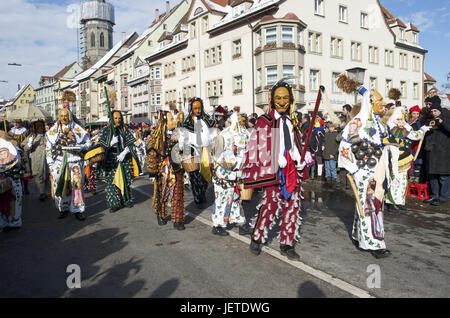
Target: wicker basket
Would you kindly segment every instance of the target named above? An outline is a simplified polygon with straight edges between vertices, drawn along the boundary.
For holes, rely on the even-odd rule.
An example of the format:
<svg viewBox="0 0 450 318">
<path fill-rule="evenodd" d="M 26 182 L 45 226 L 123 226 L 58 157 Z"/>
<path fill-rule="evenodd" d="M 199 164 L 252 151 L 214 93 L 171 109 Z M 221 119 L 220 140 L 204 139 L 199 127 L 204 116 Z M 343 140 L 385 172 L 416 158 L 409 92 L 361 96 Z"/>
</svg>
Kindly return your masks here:
<svg viewBox="0 0 450 318">
<path fill-rule="evenodd" d="M 243 184 L 239 184 L 240 194 L 240 200 L 247 201 L 251 200 L 253 193 L 253 189 L 244 189 L 244 185 Z"/>
<path fill-rule="evenodd" d="M 89 158 L 89 163 L 92 164 L 94 164 L 100 162 L 104 160 L 105 156 L 104 154 L 99 154 L 95 156 L 90 159 Z"/>
<path fill-rule="evenodd" d="M 90 164 L 94 164 L 103 161 L 105 157 L 105 149 L 99 146 L 87 152 L 85 156 L 84 155 L 84 159 L 89 161 Z"/>
<path fill-rule="evenodd" d="M 192 172 L 200 170 L 200 164 L 197 162 L 195 157 L 189 157 L 182 160 L 182 165 L 184 170 L 189 173 Z"/>
</svg>

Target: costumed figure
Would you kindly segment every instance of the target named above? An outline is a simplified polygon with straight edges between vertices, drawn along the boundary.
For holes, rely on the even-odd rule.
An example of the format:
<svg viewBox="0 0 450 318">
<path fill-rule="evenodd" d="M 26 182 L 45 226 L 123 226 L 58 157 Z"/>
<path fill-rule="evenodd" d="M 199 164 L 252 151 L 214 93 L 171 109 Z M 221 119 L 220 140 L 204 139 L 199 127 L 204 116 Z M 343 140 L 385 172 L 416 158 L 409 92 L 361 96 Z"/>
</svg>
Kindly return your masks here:
<svg viewBox="0 0 450 318">
<path fill-rule="evenodd" d="M 31 165 L 32 177 L 34 178 L 37 189 L 39 192 L 39 200 L 43 202 L 47 197 L 45 189 L 45 183 L 48 172 L 47 172 L 45 136 L 45 124 L 43 120 L 39 120 L 31 123 L 31 134 L 23 141 L 21 145 L 25 152 L 30 157 L 31 161 Z"/>
<path fill-rule="evenodd" d="M 46 160 L 51 174 L 52 184 L 52 196 L 54 197 L 56 206 L 60 213 L 59 218 L 65 218 L 70 211 L 73 214 L 81 221 L 85 220 L 85 203 L 83 199 L 80 202 L 78 192 L 73 192 L 78 189 L 73 188 L 74 175 L 76 170 L 83 174 L 84 172 L 83 166 L 84 161 L 82 152 L 88 150 L 90 145 L 88 132 L 73 120 L 72 114 L 68 108 L 62 108 L 59 113 L 59 119 L 55 125 L 46 133 Z M 81 175 L 82 181 L 85 176 Z M 78 170 L 73 168 L 78 166 Z"/>
<path fill-rule="evenodd" d="M 23 175 L 23 170 L 21 167 L 21 160 L 17 145 L 17 142 L 2 131 L 0 131 L 0 227 L 5 232 L 16 229 L 19 229 L 22 225 L 22 221 L 21 217 L 22 211 L 22 199 L 23 195 L 22 190 L 21 176 Z"/>
<path fill-rule="evenodd" d="M 384 205 L 386 190 L 386 179 L 390 177 L 388 151 L 382 140 L 388 136 L 388 129 L 381 119 L 386 111 L 386 104 L 381 95 L 373 89 L 373 104 L 371 104 L 371 93 L 357 82 L 349 78 L 345 75 L 341 75 L 338 79 L 337 84 L 344 92 L 350 94 L 357 90 L 363 96 L 360 109 L 356 116 L 344 128 L 339 149 L 339 154 L 342 165 L 348 172 L 348 177 L 356 199 L 356 207 L 352 235 L 353 242 L 359 249 L 371 252 L 374 257 L 379 258 L 390 256 L 391 252 L 387 250 L 384 238 L 384 227 L 383 223 Z"/>
<path fill-rule="evenodd" d="M 216 235 L 225 236 L 229 234 L 225 229 L 227 224 L 234 225 L 234 224 L 241 225 L 245 224 L 245 218 L 241 216 L 240 212 L 241 208 L 240 191 L 238 185 L 238 181 L 241 176 L 243 167 L 245 160 L 245 151 L 249 138 L 249 134 L 245 127 L 241 126 L 239 119 L 239 109 L 236 107 L 230 118 L 231 123 L 230 126 L 221 131 L 217 137 L 213 140 L 212 149 L 214 163 L 214 167 L 212 180 L 214 185 L 215 199 L 212 215 L 213 226 L 212 233 Z"/>
<path fill-rule="evenodd" d="M 185 156 L 190 155 L 194 157 L 197 163 L 202 163 L 208 160 L 209 152 L 208 148 L 210 145 L 217 132 L 215 128 L 215 121 L 209 116 L 204 111 L 203 101 L 199 98 L 192 98 L 189 102 L 189 109 L 188 114 L 183 123 L 183 130 L 180 136 L 179 145 L 180 150 L 182 150 Z M 195 204 L 199 205 L 206 202 L 206 192 L 209 180 L 205 180 L 205 177 L 208 178 L 208 172 L 209 166 L 204 170 L 198 170 L 189 172 L 189 177 Z"/>
<path fill-rule="evenodd" d="M 278 219 L 280 219 L 281 230 L 279 234 L 281 253 L 293 261 L 300 258 L 295 249 L 295 243 L 299 241 L 301 221 L 300 213 L 301 207 L 301 185 L 302 175 L 305 164 L 301 160 L 301 134 L 293 108 L 295 105 L 292 87 L 281 80 L 270 90 L 270 103 L 268 113 L 259 117 L 253 130 L 246 151 L 246 160 L 242 176 L 245 190 L 263 187 L 264 191 L 262 201 L 257 207 L 259 211 L 251 241 L 250 250 L 254 255 L 259 255 L 263 244 L 267 242 L 269 232 L 276 224 Z"/>
<path fill-rule="evenodd" d="M 166 225 L 168 220 L 168 212 L 170 207 L 171 219 L 176 230 L 184 230 L 185 211 L 184 204 L 184 171 L 181 165 L 181 159 L 180 150 L 177 144 L 180 136 L 180 130 L 176 128 L 176 122 L 172 114 L 167 111 L 161 111 L 158 125 L 155 131 L 151 134 L 147 150 L 147 168 L 151 177 L 155 178 L 154 183 L 154 190 L 152 206 L 155 210 L 159 226 Z"/>
<path fill-rule="evenodd" d="M 91 149 L 86 153 L 84 157 L 85 161 L 85 170 L 84 168 L 85 177 L 84 188 L 85 192 L 89 192 L 96 196 L 97 184 L 96 180 L 97 178 L 97 169 L 98 163 L 104 159 L 105 150 L 101 146 L 99 142 L 100 134 L 100 130 L 96 129 L 98 130 L 93 131 L 90 139 L 91 145 Z"/>
<path fill-rule="evenodd" d="M 394 110 L 387 123 L 388 131 L 388 136 L 383 141 L 387 148 L 389 153 L 391 173 L 388 179 L 388 190 L 386 196 L 386 203 L 389 210 L 406 211 L 405 207 L 408 184 L 408 171 L 414 161 L 412 151 L 412 142 L 421 140 L 425 134 L 432 127 L 424 126 L 419 130 L 414 130 L 406 121 L 406 117 L 400 102 L 397 98 L 392 98 L 397 101 Z M 395 89 L 391 89 L 390 94 L 391 99 L 393 94 L 399 96 L 400 92 Z"/>
<path fill-rule="evenodd" d="M 145 165 L 146 149 L 146 143 L 142 140 L 142 136 L 141 131 L 137 130 L 135 134 L 136 141 L 135 144 L 137 155 L 139 160 L 139 164 L 141 168 L 141 171 L 144 169 Z M 142 172 L 140 174 L 141 175 L 143 175 L 143 172 Z"/>
<path fill-rule="evenodd" d="M 117 110 L 113 110 L 111 116 L 112 118 L 108 127 L 104 128 L 99 139 L 99 143 L 105 151 L 105 158 L 98 167 L 98 180 L 106 182 L 106 194 L 107 204 L 112 214 L 124 207 L 132 208 L 134 205 L 130 189 L 132 178 L 139 176 L 140 170 L 135 144 L 136 140 L 130 130 L 125 126 L 121 112 Z"/>
<path fill-rule="evenodd" d="M 22 169 L 24 170 L 24 174 L 22 175 L 23 187 L 24 194 L 28 195 L 29 193 L 28 185 L 29 181 L 32 177 L 32 173 L 31 164 L 30 160 L 29 155 L 25 150 L 24 152 L 22 145 L 23 141 L 27 138 L 28 132 L 26 128 L 22 124 L 22 120 L 19 119 L 14 121 L 14 125 L 9 132 L 9 135 L 14 138 L 19 146 L 19 150 L 21 159 L 22 160 L 21 165 Z"/>
<path fill-rule="evenodd" d="M 423 161 L 423 153 L 422 149 L 423 141 L 419 142 L 418 141 L 414 141 L 411 146 L 412 153 L 415 159 L 411 169 L 409 173 L 410 178 L 409 178 L 412 183 L 421 183 L 420 181 L 422 173 Z M 408 123 L 414 130 L 418 130 L 425 124 L 419 120 L 422 110 L 418 105 L 417 105 L 409 109 Z"/>
</svg>

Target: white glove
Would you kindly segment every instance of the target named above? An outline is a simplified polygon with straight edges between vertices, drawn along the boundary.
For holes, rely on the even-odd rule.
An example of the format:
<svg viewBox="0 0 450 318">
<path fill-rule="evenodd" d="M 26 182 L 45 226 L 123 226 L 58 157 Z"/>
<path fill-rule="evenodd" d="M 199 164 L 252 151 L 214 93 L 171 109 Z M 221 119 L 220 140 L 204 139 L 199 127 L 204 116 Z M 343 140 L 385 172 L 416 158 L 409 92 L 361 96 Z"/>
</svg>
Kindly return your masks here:
<svg viewBox="0 0 450 318">
<path fill-rule="evenodd" d="M 430 126 L 423 126 L 419 129 L 423 132 L 426 133 L 430 130 L 431 130 L 432 127 Z"/>
<path fill-rule="evenodd" d="M 113 136 L 113 138 L 111 140 L 110 145 L 111 147 L 118 143 L 118 138 L 117 136 Z"/>
<path fill-rule="evenodd" d="M 33 141 L 34 137 L 32 136 L 31 136 L 28 141 L 28 147 L 31 148 L 32 146 Z"/>
<path fill-rule="evenodd" d="M 303 170 L 305 168 L 306 164 L 306 162 L 304 161 L 299 165 L 297 166 L 298 170 Z"/>
<path fill-rule="evenodd" d="M 127 146 L 118 156 L 117 159 L 120 163 L 121 162 L 126 158 L 124 157 L 130 152 Z"/>
<path fill-rule="evenodd" d="M 287 165 L 287 160 L 283 157 L 285 156 L 280 156 L 279 159 L 279 167 L 281 168 L 285 168 Z"/>
</svg>

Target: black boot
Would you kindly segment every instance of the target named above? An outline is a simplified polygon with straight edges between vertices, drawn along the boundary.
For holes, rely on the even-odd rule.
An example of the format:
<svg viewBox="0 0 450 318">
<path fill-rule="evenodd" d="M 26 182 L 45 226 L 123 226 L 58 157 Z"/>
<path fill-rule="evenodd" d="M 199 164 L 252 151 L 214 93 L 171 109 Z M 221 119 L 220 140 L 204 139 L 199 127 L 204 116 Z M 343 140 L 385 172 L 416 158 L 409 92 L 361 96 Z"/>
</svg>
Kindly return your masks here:
<svg viewBox="0 0 450 318">
<path fill-rule="evenodd" d="M 298 261 L 300 260 L 300 256 L 295 252 L 295 248 L 291 246 L 280 246 L 280 251 L 282 255 L 287 256 L 289 260 Z"/>
<path fill-rule="evenodd" d="M 229 234 L 225 229 L 219 226 L 215 227 L 213 227 L 212 232 L 212 234 L 220 236 L 228 236 Z"/>
<path fill-rule="evenodd" d="M 40 193 L 39 199 L 42 203 L 43 202 L 46 200 L 47 196 L 47 195 L 42 193 L 41 195 Z"/>
<path fill-rule="evenodd" d="M 79 221 L 84 221 L 86 218 L 85 214 L 83 213 L 76 213 L 75 216 Z"/>
<path fill-rule="evenodd" d="M 185 230 L 184 222 L 175 222 L 174 224 L 174 228 L 180 231 Z"/>
<path fill-rule="evenodd" d="M 66 217 L 67 217 L 68 213 L 68 211 L 61 211 L 59 215 L 58 219 L 62 219 Z"/>
<path fill-rule="evenodd" d="M 251 241 L 250 248 L 251 253 L 252 253 L 257 256 L 261 253 L 262 245 L 262 243 L 257 242 L 252 239 Z"/>
<path fill-rule="evenodd" d="M 325 185 L 326 187 L 331 188 L 332 184 L 331 181 L 331 177 L 326 177 L 326 181 Z"/>
<path fill-rule="evenodd" d="M 239 227 L 239 234 L 242 235 L 252 235 L 253 231 L 252 227 L 248 224 L 247 223 Z"/>
<path fill-rule="evenodd" d="M 157 215 L 157 217 L 158 225 L 162 226 L 167 224 L 167 221 L 159 217 L 161 216 Z"/>
<path fill-rule="evenodd" d="M 377 250 L 371 251 L 371 253 L 375 258 L 379 259 L 381 258 L 385 258 L 391 256 L 391 252 L 389 250 L 385 249 L 380 249 L 382 250 Z"/>
<path fill-rule="evenodd" d="M 120 207 L 113 207 L 115 208 L 110 208 L 110 213 L 114 213 L 121 209 Z"/>
</svg>

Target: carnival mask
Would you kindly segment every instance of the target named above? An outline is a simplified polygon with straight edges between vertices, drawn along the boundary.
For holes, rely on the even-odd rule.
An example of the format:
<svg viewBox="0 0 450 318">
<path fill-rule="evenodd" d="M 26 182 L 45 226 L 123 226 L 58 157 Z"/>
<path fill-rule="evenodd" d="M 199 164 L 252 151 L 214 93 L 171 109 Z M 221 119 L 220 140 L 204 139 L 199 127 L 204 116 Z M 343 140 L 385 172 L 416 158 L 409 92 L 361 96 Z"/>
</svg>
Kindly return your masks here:
<svg viewBox="0 0 450 318">
<path fill-rule="evenodd" d="M 201 116 L 202 110 L 202 106 L 200 101 L 195 101 L 192 105 L 192 112 L 194 116 L 199 117 Z"/>
<path fill-rule="evenodd" d="M 62 109 L 59 114 L 59 117 L 60 123 L 64 125 L 68 125 L 70 121 L 70 114 L 68 110 L 66 109 Z"/>
<path fill-rule="evenodd" d="M 286 113 L 291 105 L 290 102 L 290 96 L 289 91 L 287 88 L 283 87 L 279 87 L 275 90 L 274 95 L 274 102 L 276 110 L 281 114 L 282 114 Z"/>
<path fill-rule="evenodd" d="M 170 113 L 168 113 L 167 116 L 167 129 L 171 131 L 175 129 L 176 127 L 176 121 L 174 119 L 173 115 Z"/>
<path fill-rule="evenodd" d="M 372 105 L 372 109 L 376 115 L 383 115 L 386 111 L 386 104 L 383 99 L 383 98 L 376 90 L 372 90 L 373 95 L 375 100 Z"/>
<path fill-rule="evenodd" d="M 122 120 L 121 116 L 119 112 L 114 112 L 113 115 L 114 126 L 117 127 L 121 126 L 122 122 Z"/>
</svg>

